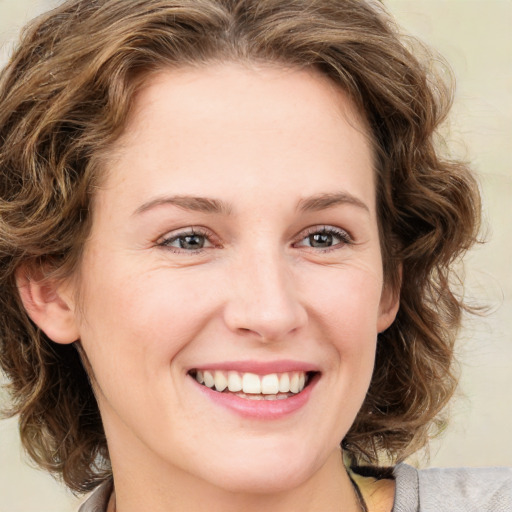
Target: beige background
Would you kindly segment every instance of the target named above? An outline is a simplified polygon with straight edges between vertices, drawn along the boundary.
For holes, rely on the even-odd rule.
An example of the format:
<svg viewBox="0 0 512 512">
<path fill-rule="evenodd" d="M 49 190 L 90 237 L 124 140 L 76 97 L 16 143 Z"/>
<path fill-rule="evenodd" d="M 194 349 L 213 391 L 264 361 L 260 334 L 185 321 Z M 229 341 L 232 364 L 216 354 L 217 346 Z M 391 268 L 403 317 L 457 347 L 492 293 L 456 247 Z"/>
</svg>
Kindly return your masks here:
<svg viewBox="0 0 512 512">
<path fill-rule="evenodd" d="M 408 32 L 418 35 L 439 50 L 448 59 L 455 71 L 458 85 L 451 135 L 458 153 L 471 160 L 479 174 L 484 196 L 487 243 L 473 251 L 468 258 L 467 275 L 467 295 L 475 301 L 491 306 L 492 312 L 485 318 L 469 319 L 458 348 L 462 361 L 461 393 L 452 406 L 452 423 L 443 437 L 432 444 L 430 465 L 512 465 L 512 443 L 510 436 L 512 421 L 512 401 L 510 397 L 512 381 L 512 156 L 512 0 L 387 0 L 387 5 Z M 76 510 L 78 501 L 45 474 L 28 467 L 19 446 L 15 420 L 0 421 L 0 512 L 68 512 Z M 50 6 L 55 0 L 0 0 L 0 43 L 12 42 L 23 22 Z M 4 44 L 0 56 L 0 62 L 5 62 L 10 47 Z"/>
</svg>

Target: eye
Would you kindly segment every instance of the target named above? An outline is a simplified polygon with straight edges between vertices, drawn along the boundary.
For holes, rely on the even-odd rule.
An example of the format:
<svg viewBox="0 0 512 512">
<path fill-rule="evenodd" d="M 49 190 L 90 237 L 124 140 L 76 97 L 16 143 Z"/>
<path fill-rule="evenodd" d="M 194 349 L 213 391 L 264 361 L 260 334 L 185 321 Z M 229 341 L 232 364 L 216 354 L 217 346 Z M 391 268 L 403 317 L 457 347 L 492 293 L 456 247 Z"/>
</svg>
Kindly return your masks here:
<svg viewBox="0 0 512 512">
<path fill-rule="evenodd" d="M 351 236 L 345 231 L 341 229 L 329 226 L 325 226 L 321 228 L 314 227 L 307 230 L 305 234 L 302 234 L 303 238 L 293 245 L 297 247 L 309 247 L 315 249 L 326 250 L 333 249 L 344 246 L 344 245 L 353 243 Z"/>
<path fill-rule="evenodd" d="M 206 248 L 212 247 L 213 245 L 210 239 L 209 234 L 197 228 L 193 228 L 177 233 L 172 233 L 157 243 L 157 245 L 175 250 L 175 252 L 198 252 Z"/>
</svg>

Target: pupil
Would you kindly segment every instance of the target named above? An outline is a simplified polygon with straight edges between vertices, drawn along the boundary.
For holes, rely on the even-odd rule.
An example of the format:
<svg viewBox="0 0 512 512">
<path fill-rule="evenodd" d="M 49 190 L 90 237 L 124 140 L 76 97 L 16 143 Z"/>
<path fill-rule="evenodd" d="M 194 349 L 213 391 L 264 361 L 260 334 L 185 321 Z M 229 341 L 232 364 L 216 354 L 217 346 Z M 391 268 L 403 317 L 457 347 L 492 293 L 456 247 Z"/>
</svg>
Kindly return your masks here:
<svg viewBox="0 0 512 512">
<path fill-rule="evenodd" d="M 180 248 L 185 249 L 200 249 L 204 247 L 204 238 L 200 235 L 187 235 L 189 236 L 184 236 L 180 238 Z"/>
<path fill-rule="evenodd" d="M 309 237 L 311 246 L 314 247 L 328 247 L 332 246 L 333 238 L 331 234 L 325 233 L 319 233 L 312 235 Z"/>
</svg>

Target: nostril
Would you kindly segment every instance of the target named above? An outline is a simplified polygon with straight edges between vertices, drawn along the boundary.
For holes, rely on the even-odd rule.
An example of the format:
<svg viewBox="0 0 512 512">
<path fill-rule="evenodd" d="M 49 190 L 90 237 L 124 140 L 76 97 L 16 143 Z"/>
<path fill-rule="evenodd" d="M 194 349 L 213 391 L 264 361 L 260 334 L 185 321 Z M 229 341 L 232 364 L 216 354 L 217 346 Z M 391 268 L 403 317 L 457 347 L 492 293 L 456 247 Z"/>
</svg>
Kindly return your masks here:
<svg viewBox="0 0 512 512">
<path fill-rule="evenodd" d="M 237 329 L 239 332 L 249 334 L 253 333 L 257 334 L 259 334 L 255 332 L 248 328 L 241 327 Z"/>
</svg>

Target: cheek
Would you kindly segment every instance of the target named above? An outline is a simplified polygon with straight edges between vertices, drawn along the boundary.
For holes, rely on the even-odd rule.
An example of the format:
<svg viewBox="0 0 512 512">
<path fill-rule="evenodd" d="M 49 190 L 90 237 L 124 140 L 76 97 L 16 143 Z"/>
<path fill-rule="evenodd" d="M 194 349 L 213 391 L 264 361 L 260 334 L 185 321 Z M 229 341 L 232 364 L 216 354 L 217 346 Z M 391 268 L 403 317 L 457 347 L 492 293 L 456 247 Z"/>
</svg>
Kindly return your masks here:
<svg viewBox="0 0 512 512">
<path fill-rule="evenodd" d="M 324 285 L 316 290 L 311 289 L 311 306 L 310 317 L 319 330 L 318 337 L 331 355 L 330 364 L 338 375 L 340 389 L 350 390 L 344 396 L 353 396 L 357 401 L 363 399 L 373 372 L 378 330 L 377 329 L 382 282 L 378 273 L 369 272 L 365 269 L 352 267 L 351 269 L 333 269 L 332 275 L 323 280 Z"/>
<path fill-rule="evenodd" d="M 82 343 L 92 369 L 94 386 L 104 421 L 116 421 L 117 417 L 126 419 L 129 424 L 138 425 L 140 411 L 159 411 L 163 418 L 172 410 L 183 409 L 173 391 L 182 376 L 182 367 L 174 362 L 179 361 L 179 355 L 196 335 L 207 316 L 204 296 L 201 302 L 195 293 L 189 294 L 181 292 L 179 287 L 170 286 L 158 273 L 145 273 L 133 274 L 129 280 L 127 274 L 114 266 L 110 266 L 111 273 L 91 275 L 84 297 L 84 315 L 81 325 Z"/>
<path fill-rule="evenodd" d="M 364 268 L 353 267 L 344 269 L 332 269 L 331 273 L 324 276 L 321 282 L 322 286 L 309 287 L 310 302 L 316 314 L 322 317 L 322 323 L 335 331 L 343 332 L 356 338 L 373 334 L 377 335 L 377 327 L 380 301 L 382 290 L 382 280 L 380 274 Z"/>
<path fill-rule="evenodd" d="M 99 261 L 84 278 L 85 285 L 83 295 L 84 313 L 80 323 L 82 343 L 96 371 L 107 366 L 113 374 L 129 371 L 133 379 L 146 368 L 148 372 L 158 366 L 166 366 L 194 336 L 208 320 L 212 307 L 209 293 L 201 293 L 200 284 L 188 279 L 169 278 L 166 272 L 152 271 L 141 271 L 142 266 L 132 265 L 128 268 L 118 265 L 101 265 Z"/>
</svg>

